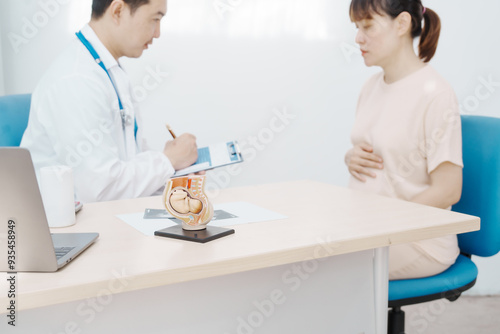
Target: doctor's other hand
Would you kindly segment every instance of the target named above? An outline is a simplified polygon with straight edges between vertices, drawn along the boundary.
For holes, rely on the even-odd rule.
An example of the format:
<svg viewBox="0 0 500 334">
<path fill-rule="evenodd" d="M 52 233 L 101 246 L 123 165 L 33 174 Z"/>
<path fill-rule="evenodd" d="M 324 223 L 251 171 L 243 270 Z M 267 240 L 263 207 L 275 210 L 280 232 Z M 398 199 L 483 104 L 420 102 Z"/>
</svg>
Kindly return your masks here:
<svg viewBox="0 0 500 334">
<path fill-rule="evenodd" d="M 175 139 L 167 142 L 164 148 L 164 154 L 167 156 L 175 170 L 182 169 L 188 167 L 194 163 L 198 159 L 198 154 L 196 142 L 196 136 L 189 134 L 182 134 Z"/>
<path fill-rule="evenodd" d="M 347 166 L 349 171 L 354 177 L 362 182 L 366 182 L 366 178 L 362 175 L 364 175 L 375 178 L 376 174 L 369 169 L 373 168 L 378 169 L 383 169 L 383 159 L 379 156 L 373 153 L 373 148 L 370 144 L 362 143 L 362 144 L 356 145 L 346 153 L 345 162 Z"/>
</svg>

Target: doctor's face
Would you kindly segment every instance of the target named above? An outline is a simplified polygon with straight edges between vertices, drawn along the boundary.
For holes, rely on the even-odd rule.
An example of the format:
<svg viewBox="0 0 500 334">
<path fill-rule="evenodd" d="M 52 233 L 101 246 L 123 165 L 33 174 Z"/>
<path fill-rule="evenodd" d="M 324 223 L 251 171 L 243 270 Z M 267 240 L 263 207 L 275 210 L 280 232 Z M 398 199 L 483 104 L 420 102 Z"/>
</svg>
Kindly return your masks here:
<svg viewBox="0 0 500 334">
<path fill-rule="evenodd" d="M 167 9 L 167 0 L 149 0 L 148 4 L 140 6 L 132 15 L 127 5 L 121 23 L 119 24 L 123 24 L 123 28 L 121 36 L 122 40 L 122 50 L 123 56 L 134 58 L 140 57 L 145 49 L 152 44 L 154 38 L 159 38 L 160 34 L 160 25 L 161 19 L 165 16 Z"/>
</svg>

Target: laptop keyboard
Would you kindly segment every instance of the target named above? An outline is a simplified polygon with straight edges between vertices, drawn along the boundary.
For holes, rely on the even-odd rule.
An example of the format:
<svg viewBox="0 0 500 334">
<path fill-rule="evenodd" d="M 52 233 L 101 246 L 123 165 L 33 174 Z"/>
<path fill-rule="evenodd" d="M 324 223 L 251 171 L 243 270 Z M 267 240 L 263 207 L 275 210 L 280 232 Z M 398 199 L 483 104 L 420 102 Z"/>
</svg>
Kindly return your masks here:
<svg viewBox="0 0 500 334">
<path fill-rule="evenodd" d="M 56 258 L 59 259 L 70 252 L 70 251 L 74 249 L 76 247 L 56 247 L 55 250 Z"/>
</svg>

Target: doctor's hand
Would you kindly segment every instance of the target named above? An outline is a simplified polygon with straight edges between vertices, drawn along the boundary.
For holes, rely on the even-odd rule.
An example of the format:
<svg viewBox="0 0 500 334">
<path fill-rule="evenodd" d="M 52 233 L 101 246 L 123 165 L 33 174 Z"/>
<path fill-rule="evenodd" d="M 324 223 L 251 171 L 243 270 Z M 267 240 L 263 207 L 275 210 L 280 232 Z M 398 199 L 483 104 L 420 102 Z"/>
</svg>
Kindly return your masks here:
<svg viewBox="0 0 500 334">
<path fill-rule="evenodd" d="M 383 169 L 383 161 L 381 157 L 373 153 L 373 148 L 370 144 L 363 143 L 362 144 L 356 145 L 350 150 L 346 154 L 345 158 L 345 162 L 347 166 L 349 171 L 354 177 L 362 182 L 366 182 L 366 178 L 362 175 L 364 175 L 375 178 L 376 174 L 369 169 L 373 168 L 378 169 Z"/>
<path fill-rule="evenodd" d="M 188 167 L 194 163 L 198 159 L 198 154 L 196 142 L 196 137 L 190 134 L 182 134 L 175 139 L 167 142 L 164 148 L 164 154 L 167 156 L 175 170 L 182 169 Z"/>
</svg>

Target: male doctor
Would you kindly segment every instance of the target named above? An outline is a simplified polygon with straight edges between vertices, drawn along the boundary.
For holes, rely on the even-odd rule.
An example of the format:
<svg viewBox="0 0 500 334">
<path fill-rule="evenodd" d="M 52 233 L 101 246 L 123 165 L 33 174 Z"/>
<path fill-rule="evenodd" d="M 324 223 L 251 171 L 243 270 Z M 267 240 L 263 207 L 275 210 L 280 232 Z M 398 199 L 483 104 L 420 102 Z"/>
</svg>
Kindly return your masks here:
<svg viewBox="0 0 500 334">
<path fill-rule="evenodd" d="M 121 57 L 140 57 L 145 49 L 160 35 L 160 21 L 165 16 L 167 8 L 166 0 L 93 0 L 91 21 L 83 27 L 69 46 L 53 63 L 40 81 L 33 94 L 28 127 L 20 145 L 30 150 L 36 169 L 52 165 L 68 165 L 73 168 L 76 195 L 82 202 L 91 202 L 148 196 L 158 191 L 175 171 L 191 165 L 197 158 L 196 138 L 188 133 L 166 143 L 163 152 L 147 151 L 141 141 L 141 131 L 135 136 L 135 120 L 137 109 L 132 96 L 129 78 L 118 62 Z"/>
</svg>

